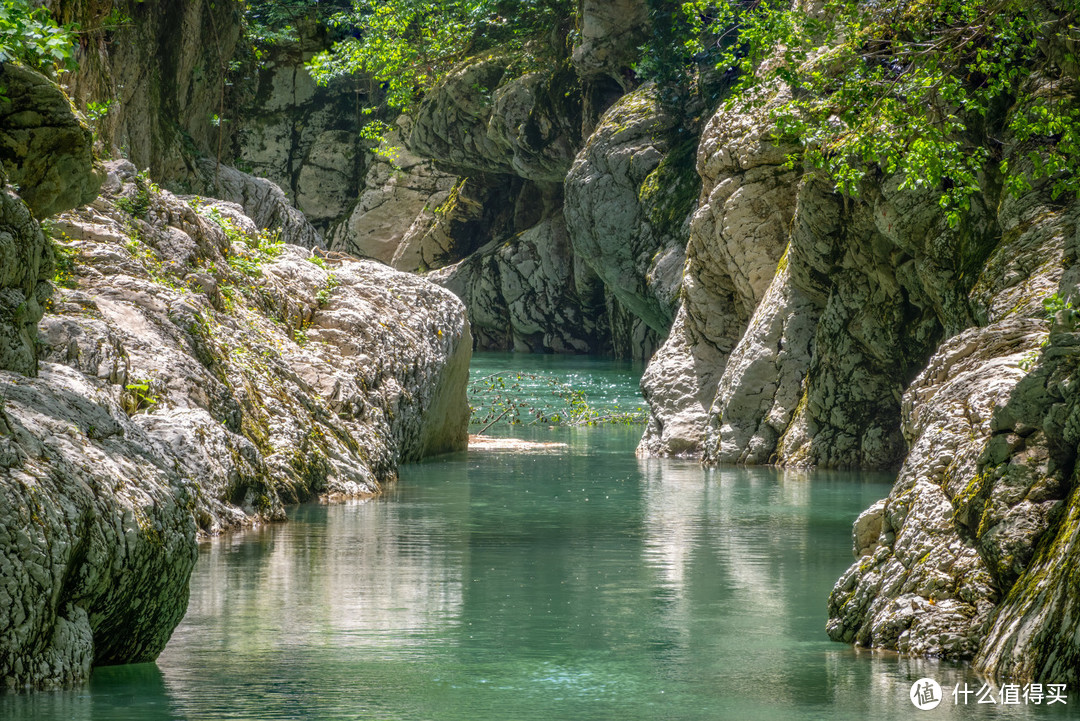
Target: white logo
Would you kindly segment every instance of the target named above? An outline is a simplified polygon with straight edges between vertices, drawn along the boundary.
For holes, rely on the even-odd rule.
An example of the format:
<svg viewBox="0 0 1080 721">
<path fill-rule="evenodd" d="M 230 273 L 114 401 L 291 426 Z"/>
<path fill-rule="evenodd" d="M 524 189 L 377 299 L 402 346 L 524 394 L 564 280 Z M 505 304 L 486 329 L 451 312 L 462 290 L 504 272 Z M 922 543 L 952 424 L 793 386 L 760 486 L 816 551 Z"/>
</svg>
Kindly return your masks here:
<svg viewBox="0 0 1080 721">
<path fill-rule="evenodd" d="M 921 678 L 914 683 L 911 687 L 910 696 L 911 701 L 915 707 L 921 710 L 931 710 L 937 707 L 942 701 L 942 693 L 940 685 L 934 680 L 929 678 Z"/>
</svg>

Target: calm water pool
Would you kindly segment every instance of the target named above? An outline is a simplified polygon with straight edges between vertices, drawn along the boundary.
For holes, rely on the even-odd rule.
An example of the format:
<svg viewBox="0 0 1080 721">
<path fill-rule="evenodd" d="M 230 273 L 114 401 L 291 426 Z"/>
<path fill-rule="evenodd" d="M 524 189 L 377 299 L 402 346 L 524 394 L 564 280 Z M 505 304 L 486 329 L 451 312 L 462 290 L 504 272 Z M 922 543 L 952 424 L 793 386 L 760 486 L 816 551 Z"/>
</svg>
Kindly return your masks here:
<svg viewBox="0 0 1080 721">
<path fill-rule="evenodd" d="M 292 509 L 291 522 L 204 544 L 194 575 L 189 612 L 157 664 L 100 669 L 85 689 L 0 698 L 0 719 L 385 719 L 417 720 L 610 719 L 754 719 L 1059 718 L 1074 715 L 1070 706 L 954 706 L 951 696 L 934 711 L 921 713 L 907 699 L 913 680 L 929 675 L 948 689 L 961 682 L 977 688 L 982 682 L 964 667 L 853 650 L 824 636 L 825 600 L 834 580 L 851 563 L 850 526 L 859 511 L 888 492 L 890 478 L 874 475 L 701 468 L 693 462 L 636 460 L 638 428 L 561 429 L 500 427 L 497 432 L 568 444 L 543 453 L 454 455 L 403 468 L 400 482 L 379 500 Z M 634 367 L 590 361 L 597 395 L 619 397 L 636 383 Z M 506 357 L 481 357 L 475 372 L 491 373 Z M 572 359 L 548 359 L 541 362 L 571 371 Z"/>
</svg>

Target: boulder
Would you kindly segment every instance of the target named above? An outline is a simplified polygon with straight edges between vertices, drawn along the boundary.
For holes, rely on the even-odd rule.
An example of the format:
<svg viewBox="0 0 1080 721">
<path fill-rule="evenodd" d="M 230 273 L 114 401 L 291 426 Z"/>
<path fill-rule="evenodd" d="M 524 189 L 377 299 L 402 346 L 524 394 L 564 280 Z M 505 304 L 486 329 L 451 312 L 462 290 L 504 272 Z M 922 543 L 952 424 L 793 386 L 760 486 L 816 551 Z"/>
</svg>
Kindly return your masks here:
<svg viewBox="0 0 1080 721">
<path fill-rule="evenodd" d="M 59 212 L 88 202 L 96 196 L 104 176 L 100 164 L 96 163 L 92 149 L 92 136 L 90 130 L 78 120 L 68 98 L 56 84 L 39 73 L 11 63 L 0 63 L 0 86 L 5 90 L 0 99 L 0 157 L 8 182 L 18 187 L 18 193 L 39 220 Z"/>
</svg>

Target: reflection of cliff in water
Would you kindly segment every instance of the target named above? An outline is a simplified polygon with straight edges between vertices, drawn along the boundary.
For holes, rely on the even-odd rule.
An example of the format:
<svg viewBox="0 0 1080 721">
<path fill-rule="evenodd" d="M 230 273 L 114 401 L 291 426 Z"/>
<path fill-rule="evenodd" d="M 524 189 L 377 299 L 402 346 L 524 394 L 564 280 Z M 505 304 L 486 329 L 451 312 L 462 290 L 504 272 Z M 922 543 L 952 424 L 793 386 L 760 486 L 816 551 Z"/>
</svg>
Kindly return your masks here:
<svg viewBox="0 0 1080 721">
<path fill-rule="evenodd" d="M 194 576 L 189 613 L 160 660 L 160 676 L 120 683 L 101 670 L 87 693 L 32 696 L 31 701 L 0 697 L 2 718 L 129 718 L 510 719 L 818 719 L 884 719 L 906 714 L 911 680 L 929 675 L 949 690 L 958 682 L 981 683 L 965 668 L 856 651 L 826 638 L 824 600 L 836 574 L 851 562 L 851 518 L 890 488 L 889 478 L 845 473 L 796 473 L 765 469 L 703 469 L 692 461 L 635 459 L 636 428 L 515 429 L 528 440 L 566 443 L 557 453 L 488 452 L 453 456 L 404 468 L 400 483 L 379 500 L 295 509 L 289 522 L 205 544 Z M 1059 708 L 1010 708 L 1011 718 L 1058 718 Z M 955 709 L 948 698 L 948 718 L 973 718 L 981 708 Z"/>
</svg>

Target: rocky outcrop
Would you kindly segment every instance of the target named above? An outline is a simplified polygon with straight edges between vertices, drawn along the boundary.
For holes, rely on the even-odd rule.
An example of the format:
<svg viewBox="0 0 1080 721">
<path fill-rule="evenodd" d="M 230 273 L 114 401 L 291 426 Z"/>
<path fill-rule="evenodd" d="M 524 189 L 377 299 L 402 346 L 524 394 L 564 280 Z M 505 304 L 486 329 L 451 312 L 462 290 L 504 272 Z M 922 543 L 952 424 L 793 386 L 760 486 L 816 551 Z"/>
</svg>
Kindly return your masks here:
<svg viewBox="0 0 1080 721">
<path fill-rule="evenodd" d="M 575 253 L 593 268 L 613 294 L 628 309 L 662 337 L 671 326 L 676 310 L 687 236 L 686 220 L 699 192 L 700 182 L 689 161 L 697 142 L 690 136 L 674 148 L 678 119 L 661 107 L 651 86 L 626 95 L 608 111 L 576 159 L 565 180 L 565 214 Z"/>
<path fill-rule="evenodd" d="M 583 78 L 592 78 L 599 75 L 608 75 L 622 81 L 625 70 L 630 68 L 637 59 L 637 50 L 647 38 L 649 26 L 648 3 L 643 0 L 583 0 L 581 8 L 581 37 L 573 52 L 573 63 Z"/>
<path fill-rule="evenodd" d="M 437 243 L 430 231 L 437 221 L 437 215 L 447 204 L 459 183 L 457 176 L 437 170 L 432 161 L 419 158 L 400 145 L 400 135 L 396 132 L 387 136 L 380 154 L 373 157 L 368 167 L 363 190 L 346 218 L 330 230 L 327 239 L 331 249 L 363 257 L 374 258 L 401 270 L 415 271 L 421 268 L 438 268 L 450 259 L 456 260 L 462 256 L 453 257 L 453 242 Z M 407 133 L 409 120 L 403 116 L 398 121 Z"/>
<path fill-rule="evenodd" d="M 4 173 L 0 170 L 0 368 L 27 375 L 35 375 L 37 368 L 37 338 L 36 325 L 43 315 L 45 303 L 52 289 L 48 281 L 53 276 L 53 255 L 50 245 L 24 203 L 4 184 Z"/>
<path fill-rule="evenodd" d="M 463 386 L 469 352 L 468 330 L 460 304 L 449 294 L 421 280 L 374 263 L 355 261 L 329 267 L 312 262 L 309 251 L 283 243 L 261 230 L 234 205 L 193 199 L 189 205 L 166 192 L 139 186 L 130 166 L 119 164 L 106 195 L 86 209 L 59 217 L 55 228 L 75 260 L 77 288 L 61 290 L 41 328 L 53 359 L 115 384 L 120 397 L 171 437 L 183 426 L 203 442 L 188 439 L 191 449 L 225 444 L 231 457 L 246 462 L 219 475 L 234 480 L 218 500 L 264 496 L 262 507 L 278 515 L 281 503 L 324 494 L 355 494 L 376 491 L 380 481 L 393 477 L 398 462 L 462 446 L 466 407 Z M 198 428 L 211 420 L 231 431 L 222 442 Z M 407 330 L 388 332 L 388 317 L 410 317 Z M 235 482 L 245 475 L 258 489 L 249 493 Z M 434 416 L 428 411 L 446 404 L 446 412 Z"/>
<path fill-rule="evenodd" d="M 92 664 L 151 661 L 158 655 L 187 608 L 188 576 L 196 558 L 195 525 L 190 509 L 195 494 L 190 480 L 174 470 L 174 457 L 160 454 L 148 434 L 116 404 L 115 394 L 72 368 L 45 363 L 38 378 L 29 379 L 0 371 L 3 405 L 0 409 L 0 663 L 0 682 L 6 689 L 84 681 Z"/>
<path fill-rule="evenodd" d="M 323 232 L 349 211 L 364 185 L 364 174 L 374 157 L 359 131 L 369 118 L 360 112 L 370 99 L 361 78 L 338 78 L 325 87 L 317 85 L 304 64 L 315 51 L 324 49 L 329 41 L 315 29 L 302 22 L 297 28 L 298 40 L 260 47 L 258 61 L 249 53 L 241 56 L 244 67 L 237 75 L 248 76 L 233 89 L 236 107 L 231 113 L 227 154 L 230 163 L 256 176 L 266 178 L 287 191 L 310 223 Z"/>
<path fill-rule="evenodd" d="M 605 325 L 602 287 L 592 271 L 572 253 L 563 218 L 557 213 L 528 230 L 504 241 L 489 244 L 460 262 L 429 274 L 429 279 L 451 290 L 463 299 L 469 309 L 473 331 L 481 348 L 527 352 L 598 353 L 609 349 L 610 335 Z"/>
<path fill-rule="evenodd" d="M 193 160 L 194 172 L 186 187 L 210 196 L 238 204 L 259 228 L 279 233 L 282 242 L 307 248 L 323 247 L 324 243 L 320 233 L 290 201 L 279 186 L 266 178 L 260 178 L 219 163 L 210 158 L 204 157 Z"/>
<path fill-rule="evenodd" d="M 707 462 L 776 463 L 791 466 L 901 468 L 892 493 L 857 518 L 852 532 L 855 561 L 830 596 L 828 633 L 833 639 L 914 654 L 973 659 L 982 670 L 1001 677 L 1074 682 L 1080 653 L 1070 619 L 1076 608 L 1067 590 L 1073 570 L 1074 476 L 1078 447 L 1075 394 L 1071 393 L 1076 354 L 1076 202 L 1054 202 L 1048 181 L 1015 196 L 1000 189 L 1019 185 L 990 171 L 959 225 L 949 226 L 933 192 L 905 189 L 899 177 L 870 172 L 855 198 L 842 198 L 812 172 L 797 176 L 788 159 L 796 149 L 780 144 L 759 102 L 719 112 L 706 127 L 697 158 L 704 189 L 691 226 L 679 316 L 642 380 L 653 413 L 640 452 L 700 456 Z M 1030 173 L 1029 145 L 1005 143 L 1009 173 Z"/>
<path fill-rule="evenodd" d="M 0 678 L 9 686 L 64 683 L 85 678 L 90 664 L 153 660 L 183 614 L 196 536 L 285 517 L 282 505 L 308 499 L 372 494 L 395 477 L 398 463 L 465 446 L 468 411 L 465 392 L 471 343 L 463 306 L 453 295 L 419 278 L 366 261 L 316 263 L 308 250 L 279 243 L 232 204 L 195 198 L 184 201 L 138 177 L 130 163 L 113 164 L 103 195 L 92 204 L 57 217 L 53 230 L 70 270 L 39 327 L 45 353 L 40 380 L 21 380 L 9 373 L 0 376 L 0 493 L 4 532 L 0 536 L 0 592 L 6 599 L 0 625 Z"/>
<path fill-rule="evenodd" d="M 576 77 L 568 68 L 559 67 L 552 71 L 536 71 L 515 78 L 508 73 L 512 58 L 495 53 L 468 60 L 449 74 L 425 99 L 417 113 L 408 144 L 411 151 L 456 169 L 508 174 L 543 183 L 561 184 L 574 158 L 580 139 L 580 95 L 575 91 Z"/>
<path fill-rule="evenodd" d="M 0 99 L 0 159 L 7 177 L 7 182 L 17 186 L 19 195 L 39 219 L 87 202 L 95 196 L 103 178 L 100 166 L 95 164 L 91 146 L 91 131 L 73 115 L 70 102 L 57 85 L 39 73 L 11 63 L 2 63 L 0 67 L 0 85 L 5 89 Z"/>
<path fill-rule="evenodd" d="M 70 94 L 77 107 L 84 110 L 91 101 L 107 106 L 107 112 L 94 122 L 101 147 L 108 155 L 130 159 L 139 169 L 148 169 L 152 178 L 180 189 L 190 174 L 190 159 L 201 156 L 218 157 L 235 118 L 232 105 L 226 104 L 229 66 L 241 37 L 240 5 L 230 2 L 123 3 L 122 8 L 107 0 L 70 1 L 48 0 L 54 14 L 61 23 L 77 22 L 80 31 L 76 54 L 78 69 L 66 79 Z M 108 22 L 114 8 L 130 22 Z"/>
<path fill-rule="evenodd" d="M 36 324 L 42 316 L 54 271 L 52 248 L 36 220 L 88 201 L 95 196 L 104 174 L 93 159 L 90 131 L 73 116 L 70 103 L 58 86 L 40 74 L 10 63 L 0 64 L 0 85 L 5 89 L 0 98 L 0 368 L 34 376 L 37 366 Z"/>
<path fill-rule="evenodd" d="M 1068 543 L 1074 511 L 1072 481 L 1079 438 L 1074 433 L 1076 402 L 1067 388 L 1076 366 L 1073 314 L 1065 300 L 1052 324 L 1047 323 L 1042 299 L 1076 296 L 1076 207 L 1052 204 L 1044 186 L 1020 196 L 1004 198 L 999 211 L 1002 235 L 971 293 L 971 312 L 987 324 L 965 330 L 943 343 L 903 398 L 904 429 L 911 446 L 895 488 L 884 503 L 880 546 L 845 573 L 830 598 L 830 634 L 840 639 L 950 657 L 973 657 L 982 670 L 1000 677 L 1076 681 L 1077 648 L 1073 631 L 1063 615 L 1071 612 L 1063 590 L 1073 562 Z"/>
<path fill-rule="evenodd" d="M 767 344 L 738 344 L 756 308 L 765 297 L 787 243 L 789 223 L 795 211 L 796 173 L 784 167 L 789 148 L 770 139 L 767 105 L 754 113 L 720 112 L 707 124 L 698 150 L 697 169 L 703 183 L 698 209 L 691 220 L 686 266 L 682 281 L 682 308 L 665 345 L 654 358 L 642 379 L 642 390 L 650 406 L 650 418 L 638 450 L 639 455 L 703 455 L 709 426 L 723 414 L 722 408 L 714 408 L 718 385 L 737 346 L 741 356 L 735 366 L 760 372 L 768 360 L 752 357 Z M 801 383 L 803 369 L 795 366 L 808 355 L 804 351 L 783 357 L 788 379 L 774 389 L 774 393 L 785 387 L 779 404 L 741 397 L 758 395 L 761 389 L 742 384 L 732 374 L 725 386 L 724 403 L 755 407 L 755 418 L 738 422 L 753 435 L 766 414 L 784 417 L 792 382 Z M 803 300 L 784 289 L 786 281 L 780 281 L 767 306 L 754 321 L 756 327 L 773 327 L 789 314 L 786 305 Z M 709 453 L 719 457 L 721 440 L 715 432 L 710 438 Z M 771 455 L 773 448 L 756 447 L 754 453 Z"/>
</svg>

